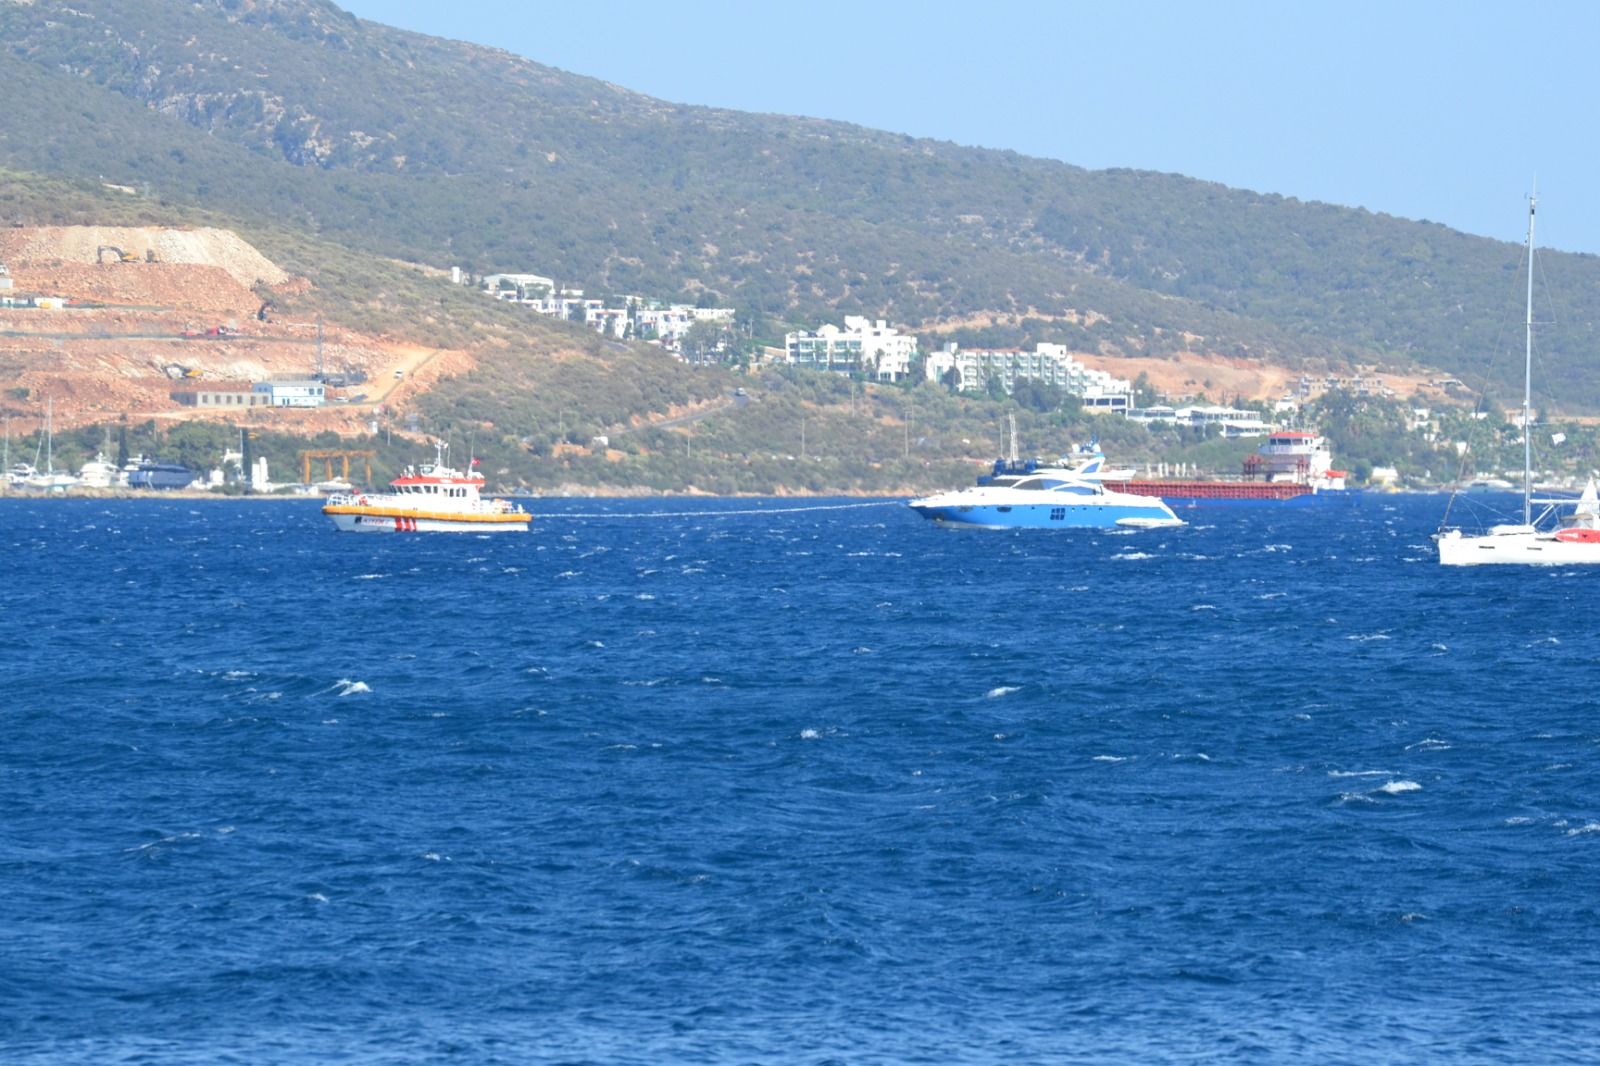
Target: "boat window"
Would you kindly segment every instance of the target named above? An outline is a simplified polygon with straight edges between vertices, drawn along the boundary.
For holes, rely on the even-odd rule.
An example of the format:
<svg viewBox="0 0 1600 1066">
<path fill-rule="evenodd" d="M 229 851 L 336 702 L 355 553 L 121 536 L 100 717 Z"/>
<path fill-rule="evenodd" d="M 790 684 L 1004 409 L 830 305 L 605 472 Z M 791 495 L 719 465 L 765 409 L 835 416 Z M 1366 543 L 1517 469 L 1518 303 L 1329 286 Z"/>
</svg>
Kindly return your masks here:
<svg viewBox="0 0 1600 1066">
<path fill-rule="evenodd" d="M 1043 478 L 1028 478 L 1017 483 L 1014 487 L 1019 490 L 1041 490 L 1047 487 Z"/>
</svg>

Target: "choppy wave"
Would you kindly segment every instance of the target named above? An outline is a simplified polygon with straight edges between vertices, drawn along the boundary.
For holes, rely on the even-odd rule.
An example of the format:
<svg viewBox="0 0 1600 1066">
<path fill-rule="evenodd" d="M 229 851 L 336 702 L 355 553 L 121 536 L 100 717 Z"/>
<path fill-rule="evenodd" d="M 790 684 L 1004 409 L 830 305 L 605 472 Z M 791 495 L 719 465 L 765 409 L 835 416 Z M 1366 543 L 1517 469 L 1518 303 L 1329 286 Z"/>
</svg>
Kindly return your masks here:
<svg viewBox="0 0 1600 1066">
<path fill-rule="evenodd" d="M 1588 1061 L 1583 1011 L 1600 937 L 1584 908 L 1600 817 L 1600 743 L 1583 683 L 1600 660 L 1600 637 L 1581 625 L 1586 581 L 1443 572 L 1412 557 L 1438 519 L 1436 501 L 1402 498 L 1375 508 L 1220 511 L 1158 536 L 992 536 L 940 530 L 894 503 L 801 511 L 762 501 L 548 501 L 525 537 L 360 538 L 333 533 L 317 511 L 246 503 L 0 501 L 0 543 L 7 555 L 7 822 L 0 876 L 6 1062 L 497 1062 L 526 1047 L 552 1062 L 803 1062 Z M 1446 943 L 1451 967 L 1418 966 Z"/>
</svg>

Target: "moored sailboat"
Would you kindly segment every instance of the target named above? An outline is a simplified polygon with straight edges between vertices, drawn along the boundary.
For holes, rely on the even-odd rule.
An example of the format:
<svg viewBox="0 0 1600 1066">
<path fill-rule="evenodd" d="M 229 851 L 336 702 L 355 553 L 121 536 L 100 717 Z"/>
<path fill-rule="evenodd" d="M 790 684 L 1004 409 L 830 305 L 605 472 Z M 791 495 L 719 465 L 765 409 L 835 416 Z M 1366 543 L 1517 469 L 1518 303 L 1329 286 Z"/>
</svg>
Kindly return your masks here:
<svg viewBox="0 0 1600 1066">
<path fill-rule="evenodd" d="M 23 478 L 23 484 L 26 488 L 51 492 L 60 492 L 77 485 L 79 480 L 69 473 L 55 471 L 53 459 L 53 398 L 47 398 L 45 429 L 46 455 L 46 466 L 44 472 L 37 472 Z"/>
<path fill-rule="evenodd" d="M 1445 526 L 1434 536 L 1442 565 L 1465 566 L 1495 564 L 1546 565 L 1600 564 L 1600 500 L 1593 477 L 1580 498 L 1534 498 L 1532 491 L 1532 401 L 1531 380 L 1533 345 L 1533 268 L 1536 198 L 1530 196 L 1527 243 L 1528 282 L 1525 322 L 1525 365 L 1522 416 L 1524 455 L 1521 523 L 1498 524 L 1479 534 L 1465 534 L 1461 529 Z M 1572 506 L 1573 512 L 1558 518 L 1560 510 Z M 1536 517 L 1534 506 L 1543 508 Z"/>
</svg>

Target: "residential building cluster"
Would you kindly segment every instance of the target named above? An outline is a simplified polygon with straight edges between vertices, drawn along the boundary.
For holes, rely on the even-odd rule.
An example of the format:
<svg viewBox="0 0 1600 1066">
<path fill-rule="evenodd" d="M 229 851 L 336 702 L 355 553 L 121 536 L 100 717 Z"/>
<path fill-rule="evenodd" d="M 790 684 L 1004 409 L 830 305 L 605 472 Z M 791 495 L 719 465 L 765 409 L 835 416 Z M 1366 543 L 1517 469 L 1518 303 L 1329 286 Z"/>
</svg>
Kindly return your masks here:
<svg viewBox="0 0 1600 1066">
<path fill-rule="evenodd" d="M 1200 428 L 1215 427 L 1225 437 L 1259 437 L 1272 431 L 1273 424 L 1254 411 L 1212 406 L 1135 408 L 1132 383 L 1077 361 L 1063 344 L 1037 343 L 1032 350 L 965 348 L 949 342 L 922 360 L 921 371 L 925 378 L 963 390 L 984 390 L 997 382 L 1009 396 L 1020 382 L 1033 381 L 1078 398 L 1085 410 L 1121 414 L 1145 424 L 1162 423 Z M 581 290 L 556 290 L 554 280 L 537 274 L 491 274 L 479 282 L 494 298 L 519 303 L 543 314 L 583 324 L 616 339 L 656 340 L 666 349 L 679 353 L 684 336 L 697 323 L 732 321 L 736 311 L 728 308 L 700 308 L 628 296 L 610 301 L 586 298 Z M 884 320 L 845 315 L 842 326 L 826 323 L 814 331 L 787 332 L 781 359 L 789 365 L 889 382 L 904 382 L 917 373 L 917 337 L 901 333 Z M 1296 390 L 1301 396 L 1330 387 L 1347 387 L 1364 394 L 1388 392 L 1380 378 L 1358 376 L 1353 379 L 1301 379 Z M 1299 405 L 1292 396 L 1278 404 L 1279 413 L 1291 413 Z"/>
<path fill-rule="evenodd" d="M 1385 383 L 1383 376 L 1359 373 L 1346 377 L 1332 374 L 1321 377 L 1302 375 L 1295 383 L 1295 392 L 1301 398 L 1316 398 L 1329 391 L 1337 389 L 1361 396 L 1379 396 L 1393 399 L 1397 393 Z"/>
<path fill-rule="evenodd" d="M 1182 408 L 1163 406 L 1153 406 L 1148 408 L 1132 409 L 1126 412 L 1128 419 L 1147 425 L 1162 423 L 1200 429 L 1215 427 L 1225 437 L 1231 438 L 1264 436 L 1273 430 L 1273 424 L 1263 420 L 1258 412 L 1217 406 L 1193 406 Z"/>
<path fill-rule="evenodd" d="M 1018 349 L 964 349 L 952 342 L 923 360 L 922 371 L 926 379 L 945 383 L 957 389 L 984 389 L 997 381 L 1009 396 L 1019 382 L 1030 380 L 1060 388 L 1064 393 L 1078 397 L 1086 409 L 1125 413 L 1133 407 L 1132 384 L 1075 360 L 1063 344 L 1039 343 L 1031 352 Z M 783 359 L 790 365 L 861 376 L 884 382 L 902 382 L 913 375 L 918 345 L 915 336 L 902 334 L 882 320 L 872 321 L 860 316 L 845 316 L 843 328 L 828 323 L 816 330 L 786 333 Z"/>
<path fill-rule="evenodd" d="M 495 298 L 525 306 L 541 314 L 585 325 L 607 336 L 658 343 L 671 352 L 681 352 L 683 339 L 694 325 L 701 322 L 732 322 L 736 312 L 731 308 L 704 308 L 683 304 L 667 303 L 641 296 L 629 295 L 608 300 L 587 298 L 581 289 L 557 289 L 552 278 L 531 274 L 501 273 L 485 276 L 479 283 Z"/>
</svg>

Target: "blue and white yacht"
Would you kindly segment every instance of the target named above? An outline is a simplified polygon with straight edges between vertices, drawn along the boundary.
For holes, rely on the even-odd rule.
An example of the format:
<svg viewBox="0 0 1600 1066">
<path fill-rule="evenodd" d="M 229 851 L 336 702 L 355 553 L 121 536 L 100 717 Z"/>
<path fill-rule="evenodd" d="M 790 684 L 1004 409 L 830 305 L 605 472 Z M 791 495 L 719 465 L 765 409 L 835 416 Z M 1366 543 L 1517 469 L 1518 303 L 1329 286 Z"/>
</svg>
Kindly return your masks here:
<svg viewBox="0 0 1600 1066">
<path fill-rule="evenodd" d="M 1065 458 L 1056 463 L 1018 462 L 1013 442 L 1012 458 L 996 460 L 993 473 L 980 478 L 978 485 L 909 501 L 911 507 L 926 519 L 952 526 L 987 528 L 1160 528 L 1184 525 L 1160 498 L 1110 491 L 1103 484 L 1105 458 L 1097 444 L 1079 451 L 1086 453 L 1077 463 Z"/>
</svg>

